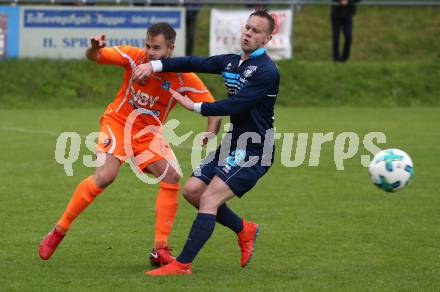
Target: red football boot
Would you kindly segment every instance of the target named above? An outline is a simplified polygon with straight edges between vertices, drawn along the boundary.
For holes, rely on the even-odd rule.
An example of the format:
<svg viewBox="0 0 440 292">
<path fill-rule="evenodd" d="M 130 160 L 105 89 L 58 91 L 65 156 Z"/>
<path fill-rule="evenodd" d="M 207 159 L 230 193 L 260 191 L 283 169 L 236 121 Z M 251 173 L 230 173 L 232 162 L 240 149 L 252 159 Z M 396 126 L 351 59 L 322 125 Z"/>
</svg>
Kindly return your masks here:
<svg viewBox="0 0 440 292">
<path fill-rule="evenodd" d="M 40 258 L 44 260 L 48 260 L 52 255 L 64 237 L 66 235 L 61 232 L 55 228 L 47 234 L 40 243 L 39 248 L 39 254 Z"/>
<path fill-rule="evenodd" d="M 171 255 L 171 249 L 167 246 L 163 247 L 162 247 L 155 249 L 154 247 L 150 254 L 149 260 L 151 265 L 154 266 L 161 266 L 166 265 L 170 263 L 176 259 Z"/>
<path fill-rule="evenodd" d="M 238 235 L 238 242 L 241 252 L 241 267 L 246 267 L 250 260 L 255 250 L 255 243 L 256 239 L 260 232 L 259 225 L 253 222 L 250 222 L 243 220 L 243 229 Z"/>
<path fill-rule="evenodd" d="M 188 264 L 181 263 L 176 260 L 173 261 L 167 265 L 162 266 L 162 267 L 151 271 L 145 272 L 145 275 L 154 276 L 158 276 L 177 275 L 188 275 L 192 274 L 191 265 L 191 263 L 186 263 Z"/>
</svg>

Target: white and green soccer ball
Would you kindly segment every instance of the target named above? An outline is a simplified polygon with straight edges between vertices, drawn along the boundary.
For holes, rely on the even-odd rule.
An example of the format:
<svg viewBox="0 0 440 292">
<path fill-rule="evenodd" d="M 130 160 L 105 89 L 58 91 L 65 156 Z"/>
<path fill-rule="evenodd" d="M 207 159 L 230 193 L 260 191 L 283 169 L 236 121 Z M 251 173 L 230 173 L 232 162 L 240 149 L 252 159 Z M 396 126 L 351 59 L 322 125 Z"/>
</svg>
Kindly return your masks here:
<svg viewBox="0 0 440 292">
<path fill-rule="evenodd" d="M 403 151 L 398 149 L 387 149 L 381 151 L 375 155 L 369 167 L 370 178 L 377 187 L 387 192 L 395 192 L 400 190 L 410 183 L 414 175 L 413 162 L 409 155 Z"/>
</svg>

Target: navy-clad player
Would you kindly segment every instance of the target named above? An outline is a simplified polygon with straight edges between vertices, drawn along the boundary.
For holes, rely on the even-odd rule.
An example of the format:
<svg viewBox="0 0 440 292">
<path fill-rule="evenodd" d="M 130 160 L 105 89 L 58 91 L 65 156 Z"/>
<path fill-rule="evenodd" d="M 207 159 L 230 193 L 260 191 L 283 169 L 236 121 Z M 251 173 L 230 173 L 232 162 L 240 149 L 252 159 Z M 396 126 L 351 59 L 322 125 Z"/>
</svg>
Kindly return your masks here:
<svg viewBox="0 0 440 292">
<path fill-rule="evenodd" d="M 140 81 L 154 72 L 196 72 L 222 74 L 228 90 L 228 98 L 223 100 L 211 103 L 194 103 L 186 97 L 172 90 L 174 98 L 186 108 L 206 116 L 229 116 L 233 127 L 229 139 L 224 139 L 216 153 L 207 157 L 200 167 L 187 182 L 184 189 L 184 196 L 192 204 L 198 208 L 198 214 L 193 224 L 183 250 L 177 259 L 164 267 L 145 273 L 149 275 L 162 275 L 191 274 L 191 263 L 213 232 L 216 221 L 236 232 L 241 252 L 241 266 L 246 267 L 253 253 L 256 238 L 259 232 L 259 226 L 255 223 L 243 220 L 227 207 L 226 202 L 235 196 L 240 197 L 251 189 L 268 170 L 272 161 L 274 145 L 273 126 L 274 106 L 279 87 L 279 73 L 276 66 L 266 53 L 264 47 L 270 40 L 275 25 L 273 17 L 265 10 L 256 10 L 249 17 L 241 37 L 242 54 L 238 55 L 234 54 L 220 55 L 207 58 L 193 57 L 185 57 L 156 61 L 140 66 L 135 73 L 135 78 Z"/>
</svg>

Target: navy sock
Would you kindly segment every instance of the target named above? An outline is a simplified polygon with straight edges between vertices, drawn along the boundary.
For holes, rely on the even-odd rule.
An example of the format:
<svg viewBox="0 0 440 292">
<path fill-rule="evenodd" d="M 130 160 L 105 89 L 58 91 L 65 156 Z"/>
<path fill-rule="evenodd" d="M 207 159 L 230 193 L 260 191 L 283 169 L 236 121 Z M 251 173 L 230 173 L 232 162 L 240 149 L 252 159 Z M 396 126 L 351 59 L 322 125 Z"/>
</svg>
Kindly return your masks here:
<svg viewBox="0 0 440 292">
<path fill-rule="evenodd" d="M 229 228 L 235 232 L 237 234 L 242 231 L 243 227 L 243 220 L 236 214 L 224 203 L 218 208 L 216 221 L 221 224 Z"/>
<path fill-rule="evenodd" d="M 202 213 L 198 213 L 198 214 L 192 226 L 184 247 L 182 251 L 178 257 L 177 256 L 177 261 L 184 263 L 191 263 L 196 256 L 210 237 L 214 230 L 215 225 L 216 221 L 216 215 Z"/>
</svg>

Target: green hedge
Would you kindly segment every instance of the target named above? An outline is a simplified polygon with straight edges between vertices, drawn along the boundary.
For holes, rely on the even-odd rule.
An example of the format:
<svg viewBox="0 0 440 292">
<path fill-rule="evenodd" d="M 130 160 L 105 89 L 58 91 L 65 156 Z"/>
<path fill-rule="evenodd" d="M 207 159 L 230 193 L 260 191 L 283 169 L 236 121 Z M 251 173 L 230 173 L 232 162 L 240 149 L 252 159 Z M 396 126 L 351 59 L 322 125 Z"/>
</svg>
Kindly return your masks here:
<svg viewBox="0 0 440 292">
<path fill-rule="evenodd" d="M 315 62 L 281 61 L 279 65 L 281 76 L 280 92 L 278 102 L 283 105 L 302 106 L 337 106 L 341 105 L 354 106 L 397 106 L 440 105 L 440 62 L 355 62 L 343 64 L 328 62 Z M 104 106 L 112 100 L 120 85 L 122 78 L 122 69 L 106 65 L 99 65 L 86 61 L 15 60 L 0 62 L 0 108 L 80 107 Z M 217 99 L 225 97 L 225 90 L 220 76 L 203 74 L 201 76 Z"/>
</svg>

